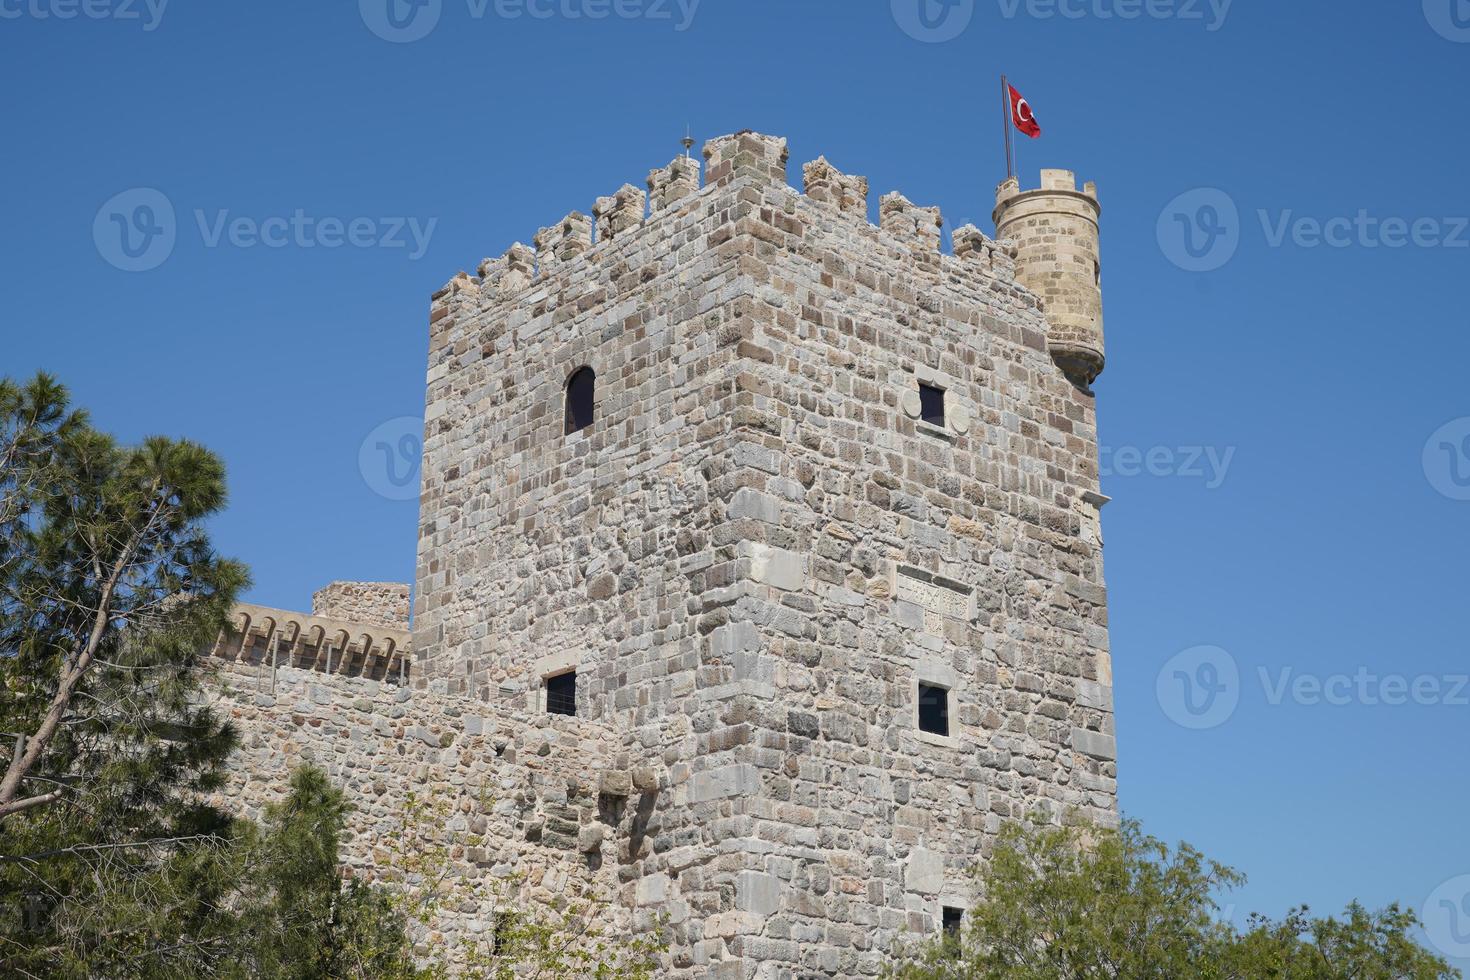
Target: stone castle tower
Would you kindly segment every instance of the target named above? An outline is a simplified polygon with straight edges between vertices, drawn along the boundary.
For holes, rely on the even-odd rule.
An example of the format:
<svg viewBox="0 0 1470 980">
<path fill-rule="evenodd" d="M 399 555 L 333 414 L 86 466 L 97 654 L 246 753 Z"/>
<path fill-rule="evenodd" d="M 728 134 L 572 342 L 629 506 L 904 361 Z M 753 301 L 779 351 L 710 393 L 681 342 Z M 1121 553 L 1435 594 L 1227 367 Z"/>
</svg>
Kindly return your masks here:
<svg viewBox="0 0 1470 980">
<path fill-rule="evenodd" d="M 218 646 L 230 682 L 221 693 L 248 738 L 230 797 L 247 812 L 277 791 L 285 756 L 317 759 L 358 799 L 353 865 L 374 874 L 373 837 L 387 833 L 407 791 L 460 794 L 447 832 L 465 834 L 464 870 L 437 930 L 452 938 L 483 936 L 512 871 L 516 900 L 539 902 L 580 887 L 604 896 L 616 930 L 668 929 L 668 977 L 872 977 L 904 935 L 930 933 L 976 898 L 971 875 L 1002 823 L 1037 810 L 1116 821 L 1115 759 L 1092 384 L 1103 366 L 1096 190 L 1063 171 L 1044 171 L 1039 191 L 1008 181 L 997 190 L 996 240 L 966 225 L 941 252 L 939 211 L 889 193 L 869 224 L 867 182 L 818 159 L 803 168 L 804 193 L 787 186 L 786 140 L 745 132 L 706 143 L 704 180 L 688 156 L 561 220 L 448 284 L 432 301 L 418 568 L 410 638 L 401 586 L 339 584 L 320 594 L 312 615 L 242 606 L 240 635 Z"/>
</svg>

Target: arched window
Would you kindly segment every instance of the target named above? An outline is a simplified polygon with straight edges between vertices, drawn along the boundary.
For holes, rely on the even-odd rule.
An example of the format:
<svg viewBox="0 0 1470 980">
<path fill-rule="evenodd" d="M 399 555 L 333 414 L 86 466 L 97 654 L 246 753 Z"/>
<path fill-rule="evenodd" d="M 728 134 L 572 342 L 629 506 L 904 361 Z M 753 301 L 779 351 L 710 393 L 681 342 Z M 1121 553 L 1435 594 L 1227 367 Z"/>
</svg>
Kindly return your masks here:
<svg viewBox="0 0 1470 980">
<path fill-rule="evenodd" d="M 584 366 L 573 373 L 568 380 L 565 395 L 565 433 L 570 434 L 586 428 L 592 424 L 595 404 L 595 375 L 593 369 Z"/>
</svg>

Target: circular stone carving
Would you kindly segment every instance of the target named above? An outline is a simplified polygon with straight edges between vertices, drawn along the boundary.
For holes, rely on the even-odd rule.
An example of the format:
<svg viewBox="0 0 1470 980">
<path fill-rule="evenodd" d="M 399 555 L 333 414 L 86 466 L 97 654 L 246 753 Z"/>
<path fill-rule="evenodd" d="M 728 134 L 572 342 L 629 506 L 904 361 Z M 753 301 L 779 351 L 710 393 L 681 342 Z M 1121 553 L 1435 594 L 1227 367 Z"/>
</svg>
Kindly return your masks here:
<svg viewBox="0 0 1470 980">
<path fill-rule="evenodd" d="M 964 434 L 968 432 L 971 426 L 971 417 L 970 410 L 965 405 L 955 405 L 950 413 L 951 426 L 957 434 Z"/>
<path fill-rule="evenodd" d="M 918 418 L 921 412 L 921 399 L 917 390 L 912 390 L 905 393 L 902 399 L 902 408 L 905 414 L 912 418 Z"/>
</svg>

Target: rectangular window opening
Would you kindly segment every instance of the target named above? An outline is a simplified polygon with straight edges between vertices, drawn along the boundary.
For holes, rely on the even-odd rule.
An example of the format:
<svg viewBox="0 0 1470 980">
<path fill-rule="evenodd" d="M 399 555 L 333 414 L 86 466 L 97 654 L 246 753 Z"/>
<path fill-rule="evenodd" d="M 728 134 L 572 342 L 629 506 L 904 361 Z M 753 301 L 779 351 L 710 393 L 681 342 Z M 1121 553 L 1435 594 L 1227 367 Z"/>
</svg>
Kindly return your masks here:
<svg viewBox="0 0 1470 980">
<path fill-rule="evenodd" d="M 960 933 L 963 916 L 963 909 L 944 905 L 942 909 L 942 930 L 946 938 L 958 939 Z"/>
<path fill-rule="evenodd" d="M 949 691 L 945 688 L 935 685 L 920 683 L 918 687 L 918 697 L 919 727 L 922 732 L 948 737 L 950 733 L 949 714 Z"/>
<path fill-rule="evenodd" d="M 576 716 L 576 672 L 572 671 L 563 674 L 547 678 L 545 682 L 546 696 L 547 713 L 572 716 Z"/>
<path fill-rule="evenodd" d="M 945 421 L 944 390 L 921 382 L 919 386 L 920 396 L 920 417 L 922 421 L 940 427 L 944 427 Z"/>
</svg>

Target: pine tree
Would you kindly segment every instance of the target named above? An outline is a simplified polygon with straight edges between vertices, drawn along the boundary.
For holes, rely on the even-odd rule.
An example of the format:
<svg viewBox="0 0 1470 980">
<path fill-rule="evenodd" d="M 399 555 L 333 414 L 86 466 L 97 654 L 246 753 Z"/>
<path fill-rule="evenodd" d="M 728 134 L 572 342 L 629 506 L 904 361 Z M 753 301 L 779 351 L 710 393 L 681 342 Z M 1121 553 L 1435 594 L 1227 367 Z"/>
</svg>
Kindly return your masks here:
<svg viewBox="0 0 1470 980">
<path fill-rule="evenodd" d="M 203 523 L 225 504 L 224 468 L 214 455 L 193 442 L 151 436 L 137 447 L 122 447 L 67 405 L 66 389 L 44 373 L 25 385 L 0 380 L 0 722 L 4 738 L 0 782 L 0 972 L 21 976 L 187 976 L 218 951 L 223 873 L 236 832 L 230 819 L 199 801 L 223 782 L 223 765 L 236 741 L 232 730 L 199 702 L 197 667 L 220 633 L 246 576 L 243 567 L 214 553 Z"/>
</svg>

